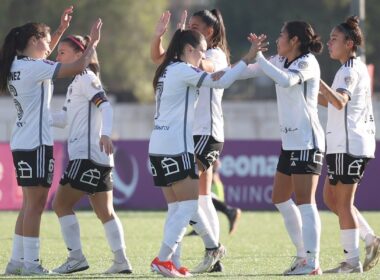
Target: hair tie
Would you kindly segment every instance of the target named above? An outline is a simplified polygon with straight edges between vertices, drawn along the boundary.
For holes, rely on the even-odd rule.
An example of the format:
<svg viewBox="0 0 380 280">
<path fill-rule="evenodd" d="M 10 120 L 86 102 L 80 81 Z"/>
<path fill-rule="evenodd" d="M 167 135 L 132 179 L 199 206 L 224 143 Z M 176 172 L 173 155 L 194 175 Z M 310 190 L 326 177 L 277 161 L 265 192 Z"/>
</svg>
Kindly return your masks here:
<svg viewBox="0 0 380 280">
<path fill-rule="evenodd" d="M 85 48 L 83 44 L 73 36 L 71 35 L 67 36 L 67 38 L 73 42 L 83 51 L 85 50 Z"/>
</svg>

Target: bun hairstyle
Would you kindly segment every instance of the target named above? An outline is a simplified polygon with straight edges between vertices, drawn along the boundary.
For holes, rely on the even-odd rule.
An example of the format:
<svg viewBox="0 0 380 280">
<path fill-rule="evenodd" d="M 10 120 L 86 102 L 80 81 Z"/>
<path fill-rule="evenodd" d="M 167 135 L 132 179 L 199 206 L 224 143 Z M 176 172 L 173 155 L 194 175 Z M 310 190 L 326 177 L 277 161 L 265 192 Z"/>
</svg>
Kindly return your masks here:
<svg viewBox="0 0 380 280">
<path fill-rule="evenodd" d="M 4 40 L 3 45 L 0 51 L 0 91 L 7 91 L 8 79 L 13 61 L 16 55 L 23 52 L 27 48 L 30 38 L 34 37 L 38 40 L 47 36 L 50 32 L 50 28 L 43 23 L 36 23 L 32 22 L 18 27 L 12 28 L 6 36 Z"/>
<path fill-rule="evenodd" d="M 68 35 L 68 36 L 61 40 L 61 42 L 67 43 L 76 52 L 81 52 L 83 53 L 87 47 L 91 39 L 89 35 L 83 36 L 85 37 L 78 35 Z M 95 51 L 92 56 L 91 60 L 88 66 L 98 77 L 100 72 L 100 67 L 96 51 Z"/>
<path fill-rule="evenodd" d="M 219 47 L 226 55 L 228 63 L 230 65 L 230 51 L 229 51 L 224 22 L 221 13 L 218 9 L 214 9 L 210 11 L 208 10 L 203 10 L 196 12 L 191 16 L 198 17 L 205 23 L 207 27 L 213 27 L 213 34 L 210 40 L 208 48 L 215 48 Z"/>
<path fill-rule="evenodd" d="M 195 30 L 185 30 L 177 29 L 172 38 L 167 49 L 163 62 L 159 65 L 155 73 L 153 81 L 153 88 L 156 89 L 160 76 L 163 74 L 166 68 L 172 61 L 179 60 L 184 51 L 185 45 L 190 45 L 195 48 L 199 46 L 203 40 L 205 40 L 204 36 L 199 32 Z"/>
<path fill-rule="evenodd" d="M 314 29 L 312 27 L 309 23 L 301 21 L 293 21 L 285 23 L 285 29 L 287 32 L 290 39 L 296 36 L 299 40 L 301 44 L 300 45 L 300 49 L 301 53 L 306 53 L 311 52 L 315 54 L 321 53 L 323 49 L 323 44 L 319 35 L 315 33 Z"/>
<path fill-rule="evenodd" d="M 362 45 L 363 41 L 363 35 L 361 30 L 359 26 L 359 21 L 360 23 L 359 17 L 355 16 L 350 16 L 350 17 L 346 19 L 346 21 L 336 26 L 336 29 L 345 35 L 346 40 L 352 40 L 354 44 L 353 51 L 356 51 L 358 47 Z"/>
</svg>

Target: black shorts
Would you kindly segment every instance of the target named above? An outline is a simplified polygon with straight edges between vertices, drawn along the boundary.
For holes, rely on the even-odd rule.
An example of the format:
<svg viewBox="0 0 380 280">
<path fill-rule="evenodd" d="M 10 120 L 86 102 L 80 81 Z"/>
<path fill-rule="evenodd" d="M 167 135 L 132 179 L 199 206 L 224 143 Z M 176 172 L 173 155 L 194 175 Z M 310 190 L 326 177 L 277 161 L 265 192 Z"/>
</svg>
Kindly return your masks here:
<svg viewBox="0 0 380 280">
<path fill-rule="evenodd" d="M 313 174 L 320 175 L 321 173 L 323 162 L 323 153 L 316 149 L 312 149 L 308 150 L 296 150 L 290 151 L 282 150 L 280 155 L 277 167 L 277 171 L 278 171 L 289 176 L 293 174 Z"/>
<path fill-rule="evenodd" d="M 109 191 L 113 189 L 112 167 L 103 166 L 99 165 L 92 161 L 87 159 L 78 159 L 70 161 L 60 181 L 60 185 L 66 185 L 68 182 L 72 188 L 77 189 L 90 194 L 101 192 Z"/>
<path fill-rule="evenodd" d="M 365 168 L 368 163 L 370 159 L 368 158 L 356 158 L 348 154 L 344 153 L 340 153 L 338 154 L 330 154 L 326 155 L 327 169 L 329 181 L 331 185 L 336 185 L 339 181 L 343 184 L 352 184 L 359 183 L 362 179 Z"/>
<path fill-rule="evenodd" d="M 223 144 L 225 143 L 216 141 L 214 137 L 209 135 L 195 135 L 193 136 L 194 140 L 194 151 L 196 155 L 196 158 L 200 161 L 202 165 L 204 170 L 206 170 L 210 167 L 212 166 L 219 157 L 221 152 L 222 152 L 223 146 Z"/>
<path fill-rule="evenodd" d="M 41 145 L 37 149 L 29 151 L 12 151 L 14 165 L 16 170 L 17 181 L 18 185 L 23 187 L 34 186 L 41 186 L 45 187 L 50 188 L 53 180 L 54 169 L 53 146 Z"/>
<path fill-rule="evenodd" d="M 198 179 L 198 171 L 195 164 L 194 159 L 194 155 L 189 153 L 185 153 L 179 155 L 173 156 L 169 155 L 167 156 L 163 156 L 149 155 L 152 173 L 155 186 L 163 187 L 170 186 L 174 183 L 189 177 L 194 179 Z"/>
</svg>

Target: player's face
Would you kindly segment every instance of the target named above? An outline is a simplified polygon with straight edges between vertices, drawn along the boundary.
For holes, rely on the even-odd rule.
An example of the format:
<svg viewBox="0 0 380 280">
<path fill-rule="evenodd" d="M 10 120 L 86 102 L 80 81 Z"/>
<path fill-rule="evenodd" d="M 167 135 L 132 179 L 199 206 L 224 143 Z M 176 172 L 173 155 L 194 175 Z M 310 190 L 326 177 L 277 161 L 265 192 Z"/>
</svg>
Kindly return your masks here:
<svg viewBox="0 0 380 280">
<path fill-rule="evenodd" d="M 206 37 L 206 41 L 207 40 L 211 37 L 213 33 L 213 29 L 209 27 L 204 23 L 200 17 L 196 16 L 192 16 L 190 19 L 189 24 L 189 29 L 194 30 L 196 30 Z"/>
<path fill-rule="evenodd" d="M 57 61 L 63 63 L 70 63 L 74 62 L 78 59 L 79 59 L 82 54 L 82 52 L 77 52 L 72 48 L 70 44 L 65 42 L 61 42 L 58 46 L 58 54 L 56 58 Z"/>
<path fill-rule="evenodd" d="M 282 56 L 287 57 L 287 53 L 288 54 L 292 51 L 292 47 L 287 30 L 286 30 L 284 26 L 281 30 L 280 34 L 276 42 L 277 44 L 277 51 L 280 56 Z"/>
<path fill-rule="evenodd" d="M 338 29 L 334 28 L 330 34 L 330 38 L 327 44 L 329 52 L 331 58 L 337 60 L 345 60 L 348 55 L 349 57 L 352 50 L 352 47 L 349 47 L 353 44 L 351 40 L 346 40 L 345 36 L 346 35 L 338 30 Z"/>
<path fill-rule="evenodd" d="M 51 52 L 50 46 L 51 38 L 50 33 L 46 33 L 48 34 L 44 37 L 36 40 L 35 42 L 36 50 L 35 55 L 36 53 L 36 58 L 45 58 L 49 56 Z"/>
<path fill-rule="evenodd" d="M 196 67 L 199 67 L 201 63 L 201 60 L 205 58 L 205 53 L 207 49 L 207 44 L 205 40 L 202 40 L 200 44 L 195 48 L 191 47 L 189 47 L 187 58 L 187 62 L 191 64 Z"/>
</svg>

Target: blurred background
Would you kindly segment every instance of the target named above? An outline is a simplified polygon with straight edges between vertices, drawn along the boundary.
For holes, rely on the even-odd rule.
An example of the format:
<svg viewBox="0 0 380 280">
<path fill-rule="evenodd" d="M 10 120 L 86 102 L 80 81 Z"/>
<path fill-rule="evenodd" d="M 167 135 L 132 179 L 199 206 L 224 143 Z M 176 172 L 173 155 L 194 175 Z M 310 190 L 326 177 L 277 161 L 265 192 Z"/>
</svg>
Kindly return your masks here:
<svg viewBox="0 0 380 280">
<path fill-rule="evenodd" d="M 264 0 L 144 0 L 0 0 L 0 36 L 2 40 L 12 27 L 31 21 L 43 22 L 49 25 L 53 33 L 59 24 L 61 14 L 65 7 L 74 5 L 74 12 L 70 27 L 65 34 L 88 34 L 92 22 L 100 16 L 103 20 L 102 38 L 97 50 L 101 67 L 101 78 L 114 107 L 114 126 L 113 137 L 116 146 L 115 193 L 115 204 L 125 208 L 161 208 L 163 204 L 159 195 L 149 203 L 142 204 L 144 190 L 152 193 L 152 198 L 156 194 L 149 172 L 147 157 L 147 145 L 153 122 L 154 106 L 154 95 L 152 81 L 156 66 L 150 61 L 150 42 L 157 22 L 163 11 L 170 10 L 172 14 L 171 27 L 165 36 L 164 47 L 168 43 L 183 10 L 187 9 L 190 15 L 198 10 L 218 8 L 223 16 L 233 63 L 247 51 L 249 46 L 246 37 L 250 32 L 267 34 L 271 44 L 267 55 L 276 53 L 275 42 L 285 21 L 298 20 L 309 21 L 326 44 L 331 29 L 352 14 L 361 15 L 366 41 L 362 52 L 373 78 L 373 100 L 378 142 L 380 133 L 380 81 L 378 71 L 380 67 L 380 31 L 380 2 L 376 0 Z M 266 77 L 236 82 L 231 88 L 225 91 L 224 108 L 226 143 L 222 158 L 221 176 L 226 183 L 226 201 L 246 209 L 271 209 L 270 196 L 273 177 L 281 144 L 278 125 L 274 85 Z M 16 207 L 20 200 L 19 188 L 15 188 L 14 193 L 6 191 L 9 184 L 15 185 L 12 161 L 9 152 L 9 139 L 14 122 L 15 110 L 11 98 L 3 94 L 0 98 L 0 206 L 9 209 Z M 363 184 L 367 190 L 363 192 L 362 205 L 368 209 L 380 209 L 380 204 L 369 200 L 375 196 L 368 195 L 368 188 L 376 189 L 376 174 L 379 170 L 379 160 L 375 160 L 366 173 L 368 178 Z M 67 130 L 54 129 L 56 141 L 56 184 L 67 161 L 65 147 Z M 318 58 L 323 78 L 330 85 L 339 67 L 338 63 L 330 59 L 326 48 Z M 63 103 L 69 81 L 56 81 L 52 106 L 53 110 L 58 110 Z M 5 207 L 1 202 L 13 198 L 16 206 Z M 320 108 L 320 118 L 324 125 L 326 120 L 326 108 Z M 56 50 L 49 59 L 55 60 Z"/>
</svg>

